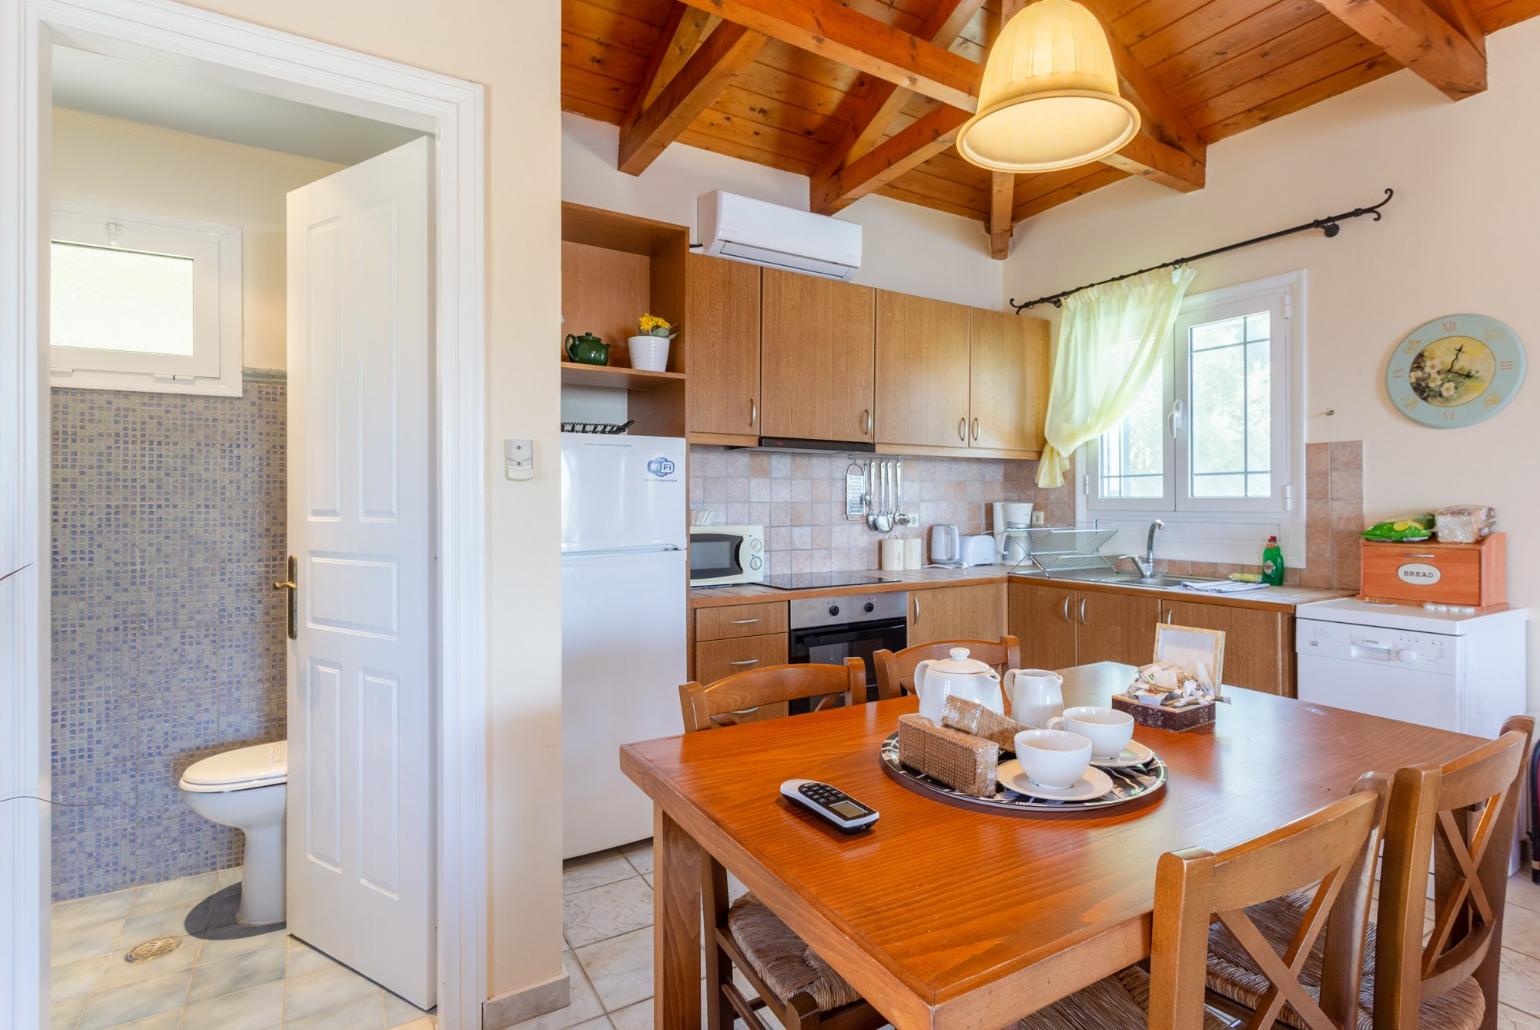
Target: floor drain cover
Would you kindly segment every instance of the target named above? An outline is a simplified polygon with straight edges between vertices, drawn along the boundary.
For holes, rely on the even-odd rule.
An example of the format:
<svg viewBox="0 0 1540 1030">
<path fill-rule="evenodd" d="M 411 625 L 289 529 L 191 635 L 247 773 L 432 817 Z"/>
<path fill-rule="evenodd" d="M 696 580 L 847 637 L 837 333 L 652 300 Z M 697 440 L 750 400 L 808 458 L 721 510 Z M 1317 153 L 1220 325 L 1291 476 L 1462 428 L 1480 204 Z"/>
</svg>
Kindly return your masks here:
<svg viewBox="0 0 1540 1030">
<path fill-rule="evenodd" d="M 129 950 L 125 957 L 125 962 L 136 963 L 146 962 L 163 956 L 175 950 L 181 944 L 181 936 L 170 936 L 153 939 L 142 943 Z"/>
</svg>

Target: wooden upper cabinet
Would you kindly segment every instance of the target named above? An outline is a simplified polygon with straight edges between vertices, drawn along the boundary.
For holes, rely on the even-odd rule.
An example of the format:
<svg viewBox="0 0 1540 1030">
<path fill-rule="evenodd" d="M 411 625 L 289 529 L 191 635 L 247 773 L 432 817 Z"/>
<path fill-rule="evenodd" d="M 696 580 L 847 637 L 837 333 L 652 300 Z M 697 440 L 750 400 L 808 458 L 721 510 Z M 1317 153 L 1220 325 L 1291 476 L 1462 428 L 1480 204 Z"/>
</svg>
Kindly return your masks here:
<svg viewBox="0 0 1540 1030">
<path fill-rule="evenodd" d="M 1009 312 L 973 309 L 971 323 L 971 419 L 969 427 L 969 446 L 993 450 L 1041 452 L 1044 445 L 1043 426 L 1048 390 L 1048 334 L 1046 321 Z"/>
<path fill-rule="evenodd" d="M 873 440 L 874 411 L 874 291 L 870 288 L 772 269 L 764 269 L 762 291 L 761 432 L 762 436 L 840 441 Z"/>
<path fill-rule="evenodd" d="M 706 442 L 753 444 L 759 435 L 761 268 L 746 263 L 691 254 L 686 261 L 686 306 L 682 329 L 689 343 L 687 433 Z"/>
<path fill-rule="evenodd" d="M 966 446 L 969 411 L 969 309 L 960 305 L 879 290 L 876 299 L 876 443 L 887 444 L 950 447 Z"/>
</svg>

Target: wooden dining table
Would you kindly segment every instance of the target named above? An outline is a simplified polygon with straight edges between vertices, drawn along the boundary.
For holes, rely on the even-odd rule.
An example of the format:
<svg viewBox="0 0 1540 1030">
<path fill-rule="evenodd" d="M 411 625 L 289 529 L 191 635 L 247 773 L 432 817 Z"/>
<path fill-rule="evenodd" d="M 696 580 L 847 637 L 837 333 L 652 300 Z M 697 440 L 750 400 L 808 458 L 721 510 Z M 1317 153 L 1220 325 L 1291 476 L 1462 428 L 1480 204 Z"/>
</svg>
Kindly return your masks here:
<svg viewBox="0 0 1540 1030">
<path fill-rule="evenodd" d="M 626 745 L 621 752 L 622 769 L 654 802 L 655 1026 L 675 1030 L 701 1027 L 701 875 L 706 854 L 730 871 L 900 1030 L 1002 1027 L 1149 955 L 1156 862 L 1161 853 L 1194 846 L 1217 851 L 1274 829 L 1347 794 L 1362 772 L 1446 761 L 1480 743 L 1473 737 L 1230 687 L 1213 725 L 1182 733 L 1137 726 L 1134 738 L 1153 749 L 1169 766 L 1168 785 L 1153 802 L 1091 815 L 1008 816 L 945 803 L 896 781 L 880 766 L 879 745 L 918 704 L 908 697 Z M 851 837 L 779 796 L 780 783 L 793 777 L 827 781 L 881 812 L 872 830 Z M 1066 705 L 1102 704 L 1132 681 L 1134 667 L 1108 662 L 1062 670 Z"/>
</svg>

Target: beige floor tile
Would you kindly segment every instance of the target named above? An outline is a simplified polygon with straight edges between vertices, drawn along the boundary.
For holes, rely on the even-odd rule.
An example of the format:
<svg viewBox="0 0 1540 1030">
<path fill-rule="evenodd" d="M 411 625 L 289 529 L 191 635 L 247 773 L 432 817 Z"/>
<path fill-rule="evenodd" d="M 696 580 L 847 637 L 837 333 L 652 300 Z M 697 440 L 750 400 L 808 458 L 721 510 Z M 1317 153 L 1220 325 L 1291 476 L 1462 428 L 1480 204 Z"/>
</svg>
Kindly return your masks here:
<svg viewBox="0 0 1540 1030">
<path fill-rule="evenodd" d="M 1509 903 L 1505 907 L 1503 930 L 1503 946 L 1540 960 L 1540 912 Z"/>
<path fill-rule="evenodd" d="M 292 936 L 287 938 L 287 976 L 291 979 L 320 971 L 344 967 L 321 951 Z"/>
<path fill-rule="evenodd" d="M 577 1025 L 573 1030 L 605 1030 L 613 1025 L 607 1017 L 601 1015 L 593 1019 Z"/>
<path fill-rule="evenodd" d="M 296 1018 L 287 1008 L 284 1028 L 296 1030 L 386 1030 L 382 997 L 375 996 L 347 1000 L 317 1012 Z"/>
<path fill-rule="evenodd" d="M 51 922 L 54 933 L 95 925 L 115 919 L 123 919 L 128 915 L 140 888 L 130 888 L 124 890 L 57 903 L 52 906 Z"/>
<path fill-rule="evenodd" d="M 243 866 L 234 866 L 219 870 L 215 873 L 216 887 L 223 888 L 241 881 L 243 876 Z"/>
<path fill-rule="evenodd" d="M 625 846 L 620 850 L 628 861 L 638 873 L 649 875 L 653 872 L 653 846 L 651 838 Z"/>
<path fill-rule="evenodd" d="M 379 986 L 346 967 L 335 965 L 333 967 L 287 980 L 285 1018 L 288 1022 L 337 1009 L 355 1002 L 372 1001 L 378 1009 L 379 1021 L 383 1025 L 383 991 Z"/>
<path fill-rule="evenodd" d="M 108 958 L 106 954 L 53 967 L 50 971 L 50 1001 L 55 1002 L 87 995 L 96 987 Z"/>
<path fill-rule="evenodd" d="M 651 996 L 653 992 L 653 937 L 651 928 L 647 927 L 576 950 L 575 954 L 606 1011 L 615 1011 Z"/>
<path fill-rule="evenodd" d="M 179 907 L 189 909 L 217 890 L 216 874 L 211 872 L 184 877 L 141 887 L 130 911 L 129 916 Z"/>
<path fill-rule="evenodd" d="M 163 976 L 173 971 L 189 969 L 197 963 L 200 954 L 202 942 L 195 937 L 182 937 L 177 948 L 166 954 L 148 961 L 131 963 L 126 960 L 127 948 L 123 947 L 121 940 L 105 961 L 102 974 L 96 987 L 98 991 L 121 985 L 138 982 Z"/>
<path fill-rule="evenodd" d="M 412 1023 L 423 1018 L 431 1018 L 431 1014 L 419 1009 L 407 1001 L 386 990 L 383 994 L 384 1004 L 384 1014 L 386 1026 L 391 1028 Z"/>
<path fill-rule="evenodd" d="M 87 999 L 85 994 L 53 1002 L 50 1006 L 49 1015 L 49 1024 L 50 1030 L 72 1030 L 78 1023 Z"/>
<path fill-rule="evenodd" d="M 653 890 L 637 875 L 627 879 L 563 897 L 563 911 L 566 940 L 576 949 L 650 925 L 653 919 Z"/>
<path fill-rule="evenodd" d="M 113 1030 L 178 1030 L 182 1023 L 182 1010 L 178 1009 L 139 1019 L 113 1028 Z"/>
<path fill-rule="evenodd" d="M 280 929 L 265 933 L 239 937 L 204 939 L 199 957 L 199 964 L 205 964 L 221 961 L 250 951 L 271 947 L 285 953 L 289 939 L 286 932 Z"/>
<path fill-rule="evenodd" d="M 431 1017 L 423 1016 L 409 1023 L 401 1024 L 390 1028 L 390 1030 L 435 1030 L 435 1022 Z"/>
<path fill-rule="evenodd" d="M 57 967 L 89 958 L 106 956 L 111 953 L 125 922 L 121 917 L 98 923 L 87 924 L 65 931 L 56 931 L 52 934 L 51 949 L 51 965 Z"/>
<path fill-rule="evenodd" d="M 284 985 L 280 979 L 231 993 L 192 1002 L 183 1011 L 182 1029 L 187 1030 L 268 1030 L 281 1026 L 283 1018 Z"/>
<path fill-rule="evenodd" d="M 563 865 L 563 894 L 571 894 L 587 890 L 632 877 L 638 872 L 617 849 L 566 860 Z"/>
<path fill-rule="evenodd" d="M 1522 871 L 1509 879 L 1507 891 L 1507 903 L 1540 913 L 1540 884 L 1534 883 L 1527 872 Z"/>
<path fill-rule="evenodd" d="M 604 1008 L 575 955 L 570 951 L 564 951 L 562 957 L 564 967 L 569 979 L 571 1001 L 566 1007 L 515 1025 L 517 1030 L 564 1030 L 604 1014 Z"/>
<path fill-rule="evenodd" d="M 1532 1016 L 1540 1017 L 1540 964 L 1528 956 L 1505 947 L 1502 949 L 1499 997 L 1501 1002 Z"/>
<path fill-rule="evenodd" d="M 649 998 L 609 1014 L 610 1023 L 618 1030 L 652 1030 L 654 1023 L 653 999 Z"/>
<path fill-rule="evenodd" d="M 132 914 L 123 922 L 115 944 L 119 949 L 127 949 L 145 941 L 164 936 L 179 936 L 200 933 L 205 929 L 199 917 L 203 914 L 194 903 L 183 902 L 169 908 Z"/>
<path fill-rule="evenodd" d="M 80 1030 L 96 1030 L 178 1009 L 185 1003 L 192 970 L 181 970 L 153 978 L 96 992 L 88 999 L 79 1024 Z"/>
<path fill-rule="evenodd" d="M 1497 1022 L 1497 1030 L 1540 1030 L 1540 1017 L 1533 1016 L 1506 1004 L 1500 1004 Z"/>
<path fill-rule="evenodd" d="M 273 944 L 247 951 L 212 962 L 201 962 L 196 969 L 189 990 L 189 1001 L 199 1001 L 237 992 L 260 985 L 285 979 L 285 951 L 279 941 Z"/>
</svg>

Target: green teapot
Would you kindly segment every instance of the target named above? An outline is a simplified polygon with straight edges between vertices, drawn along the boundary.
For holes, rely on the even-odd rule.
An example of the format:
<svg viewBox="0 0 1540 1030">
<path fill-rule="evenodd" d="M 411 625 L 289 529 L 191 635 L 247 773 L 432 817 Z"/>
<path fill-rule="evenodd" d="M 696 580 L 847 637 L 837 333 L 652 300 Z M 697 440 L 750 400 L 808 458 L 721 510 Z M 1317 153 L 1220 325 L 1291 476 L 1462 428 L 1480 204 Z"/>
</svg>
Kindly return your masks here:
<svg viewBox="0 0 1540 1030">
<path fill-rule="evenodd" d="M 609 365 L 609 346 L 597 336 L 586 332 L 580 335 L 567 334 L 565 338 L 565 352 L 570 361 L 601 366 Z"/>
</svg>

